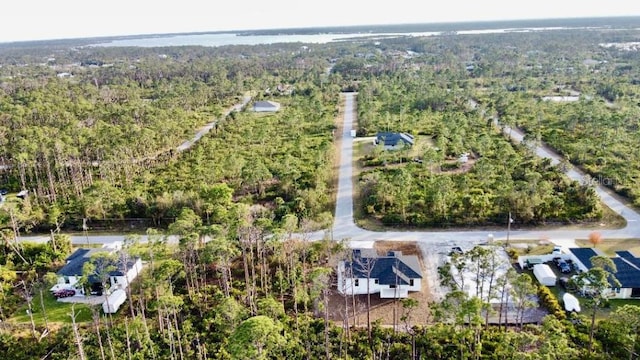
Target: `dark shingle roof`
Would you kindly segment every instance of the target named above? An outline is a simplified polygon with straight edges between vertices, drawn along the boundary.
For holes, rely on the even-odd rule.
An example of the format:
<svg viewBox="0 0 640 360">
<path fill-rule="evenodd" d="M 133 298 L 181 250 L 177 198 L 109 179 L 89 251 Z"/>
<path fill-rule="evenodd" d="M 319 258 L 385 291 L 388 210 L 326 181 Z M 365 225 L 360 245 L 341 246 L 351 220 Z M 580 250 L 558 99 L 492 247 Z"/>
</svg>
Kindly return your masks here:
<svg viewBox="0 0 640 360">
<path fill-rule="evenodd" d="M 91 256 L 97 253 L 106 253 L 110 251 L 101 248 L 89 249 L 79 248 L 67 258 L 67 264 L 58 271 L 56 275 L 63 276 L 82 276 L 84 264 L 91 260 Z M 119 261 L 114 262 L 115 270 L 109 273 L 110 276 L 123 276 L 127 270 L 132 268 L 137 260 L 137 258 L 129 258 L 126 265 Z"/>
<path fill-rule="evenodd" d="M 632 264 L 640 269 L 640 258 L 635 257 L 631 252 L 627 251 L 619 251 L 615 253 L 620 257 L 623 258 Z"/>
<path fill-rule="evenodd" d="M 82 249 L 78 249 L 67 258 L 67 264 L 57 272 L 58 275 L 65 276 L 81 276 L 83 267 L 85 263 L 89 261 L 92 255 L 98 252 L 106 252 L 102 249 Z"/>
<path fill-rule="evenodd" d="M 378 141 L 382 141 L 385 146 L 394 146 L 398 144 L 398 142 L 404 142 L 405 144 L 412 145 L 414 144 L 414 138 L 412 135 L 405 133 L 380 132 L 379 132 L 376 137 Z"/>
<path fill-rule="evenodd" d="M 272 101 L 256 101 L 254 104 L 254 108 L 260 107 L 267 108 L 277 108 L 279 105 L 280 104 Z"/>
<path fill-rule="evenodd" d="M 616 251 L 617 257 L 611 257 L 611 259 L 614 263 L 617 271 L 613 274 L 620 283 L 621 288 L 640 288 L 640 258 L 638 258 L 628 251 Z M 590 261 L 591 257 L 599 255 L 591 248 L 571 248 L 570 250 L 576 257 L 581 262 L 589 269 L 593 266 Z"/>
<path fill-rule="evenodd" d="M 591 261 L 591 257 L 599 255 L 591 248 L 570 248 L 569 250 L 573 253 L 580 262 L 589 270 L 592 266 Z"/>
<path fill-rule="evenodd" d="M 620 283 L 621 288 L 640 288 L 640 270 L 637 266 L 625 259 L 621 257 L 616 257 L 612 259 L 616 267 L 617 271 L 614 275 L 615 277 Z"/>
<path fill-rule="evenodd" d="M 386 256 L 362 257 L 359 250 L 353 250 L 353 262 L 345 262 L 345 268 L 350 270 L 353 265 L 353 270 L 354 278 L 365 278 L 378 279 L 379 284 L 386 285 L 398 284 L 399 285 L 405 285 L 409 283 L 404 279 L 420 279 L 422 276 L 416 256 L 409 256 L 403 255 L 399 252 L 391 253 Z M 366 275 L 370 269 L 370 276 Z"/>
</svg>

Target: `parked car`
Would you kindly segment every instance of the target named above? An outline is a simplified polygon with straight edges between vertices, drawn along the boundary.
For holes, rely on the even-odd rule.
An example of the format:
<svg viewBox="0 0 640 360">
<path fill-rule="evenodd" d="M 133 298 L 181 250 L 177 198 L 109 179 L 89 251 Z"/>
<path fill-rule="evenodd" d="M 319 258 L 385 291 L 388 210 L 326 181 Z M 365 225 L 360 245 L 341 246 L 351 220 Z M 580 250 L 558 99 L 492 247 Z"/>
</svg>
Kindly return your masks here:
<svg viewBox="0 0 640 360">
<path fill-rule="evenodd" d="M 565 261 L 563 260 L 559 260 L 561 261 L 557 264 L 558 266 L 558 267 L 562 273 L 571 273 L 572 269 L 570 265 Z"/>
<path fill-rule="evenodd" d="M 75 290 L 69 289 L 60 289 L 62 290 L 58 290 L 53 293 L 54 297 L 59 298 L 64 298 L 68 297 L 73 296 L 76 294 Z"/>
</svg>

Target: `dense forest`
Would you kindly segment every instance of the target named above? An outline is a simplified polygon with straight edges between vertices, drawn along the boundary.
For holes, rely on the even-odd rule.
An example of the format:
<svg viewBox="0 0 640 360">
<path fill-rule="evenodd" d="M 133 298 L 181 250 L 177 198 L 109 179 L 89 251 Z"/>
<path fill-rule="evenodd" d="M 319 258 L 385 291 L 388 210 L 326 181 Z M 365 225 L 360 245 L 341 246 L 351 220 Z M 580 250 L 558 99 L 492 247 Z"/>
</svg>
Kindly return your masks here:
<svg viewBox="0 0 640 360">
<path fill-rule="evenodd" d="M 238 202 L 240 198 L 273 204 L 281 216 L 290 212 L 312 219 L 325 218 L 331 201 L 326 190 L 332 187 L 330 169 L 333 153 L 331 147 L 339 90 L 329 77 L 320 78 L 326 59 L 305 59 L 305 54 L 287 55 L 262 54 L 263 49 L 254 49 L 251 58 L 242 55 L 243 51 L 209 54 L 206 50 L 195 48 L 178 54 L 175 49 L 135 53 L 106 49 L 86 50 L 67 59 L 72 64 L 58 65 L 60 58 L 47 58 L 48 64 L 3 66 L 3 72 L 1 161 L 6 188 L 10 191 L 31 190 L 34 195 L 15 208 L 15 218 L 25 228 L 47 228 L 47 216 L 53 212 L 62 214 L 53 224 L 77 226 L 84 219 L 94 223 L 100 220 L 137 218 L 152 219 L 153 225 L 166 224 L 174 218 L 183 206 L 189 206 L 205 219 L 217 200 L 210 187 L 228 186 Z M 261 89 L 254 99 L 280 97 L 284 110 L 271 116 L 261 117 L 248 112 L 235 112 L 220 120 L 225 110 L 252 89 Z M 212 135 L 184 154 L 177 154 L 178 145 L 191 138 L 198 128 L 218 118 Z M 277 93 L 266 96 L 262 91 L 282 84 L 294 87 L 296 92 L 284 97 Z M 31 59 L 27 54 L 20 61 Z"/>
<path fill-rule="evenodd" d="M 67 42 L 2 45 L 0 52 L 0 188 L 9 191 L 0 208 L 0 357 L 15 359 L 548 359 L 637 358 L 640 312 L 633 302 L 625 306 L 598 296 L 588 300 L 583 315 L 566 315 L 548 288 L 536 285 L 526 273 L 495 279 L 505 296 L 516 299 L 519 313 L 538 304 L 548 315 L 527 323 L 521 318 L 488 322 L 489 300 L 462 292 L 450 270 L 470 261 L 480 277 L 492 273 L 491 253 L 476 249 L 440 268 L 436 285 L 448 288 L 448 295 L 421 305 L 412 299 L 393 301 L 393 323 L 371 320 L 371 298 L 337 295 L 336 264 L 352 253 L 343 239 L 305 240 L 307 235 L 332 223 L 336 178 L 335 140 L 340 124 L 340 91 L 358 91 L 358 137 L 372 137 L 379 131 L 400 131 L 415 135 L 416 147 L 391 153 L 364 141 L 359 144 L 359 207 L 364 216 L 389 225 L 428 227 L 503 224 L 509 212 L 526 224 L 599 220 L 604 210 L 590 183 L 569 182 L 562 173 L 570 166 L 579 166 L 637 204 L 639 161 L 635 144 L 638 109 L 638 50 L 622 46 L 639 41 L 639 31 L 596 28 L 360 40 L 335 43 L 207 47 L 127 48 L 88 47 Z M 64 230 L 109 228 L 116 223 L 146 234 L 146 241 L 133 234 L 126 237 L 118 262 L 139 256 L 146 266 L 128 290 L 127 301 L 116 314 L 103 315 L 99 307 L 58 302 L 48 290 L 57 280 L 55 274 L 74 249 Z M 244 97 L 280 102 L 282 110 L 267 115 L 245 110 L 225 112 Z M 558 167 L 536 157 L 530 149 L 543 141 L 562 153 L 567 160 Z M 107 273 L 106 258 L 95 257 L 82 273 L 82 285 Z M 200 128 L 215 119 L 213 130 L 185 152 L 176 149 Z M 523 144 L 512 144 L 500 127 L 516 126 L 528 133 Z M 28 231 L 51 232 L 51 239 L 39 244 L 17 241 Z M 607 264 L 592 271 L 609 288 Z M 574 102 L 549 101 L 548 96 L 576 97 Z M 470 161 L 458 161 L 466 153 Z"/>
</svg>

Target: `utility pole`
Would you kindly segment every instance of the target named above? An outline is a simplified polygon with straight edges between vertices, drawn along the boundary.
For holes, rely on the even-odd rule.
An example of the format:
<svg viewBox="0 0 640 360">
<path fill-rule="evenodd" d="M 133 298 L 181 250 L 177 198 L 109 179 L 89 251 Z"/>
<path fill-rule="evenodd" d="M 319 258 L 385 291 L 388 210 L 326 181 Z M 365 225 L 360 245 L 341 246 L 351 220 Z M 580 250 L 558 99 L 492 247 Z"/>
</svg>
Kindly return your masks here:
<svg viewBox="0 0 640 360">
<path fill-rule="evenodd" d="M 507 234 L 506 243 L 505 247 L 508 247 L 510 238 L 510 232 L 511 224 L 513 221 L 511 214 L 511 212 L 509 212 L 508 217 L 508 223 Z"/>
<path fill-rule="evenodd" d="M 87 244 L 88 245 L 89 245 L 88 230 L 87 222 L 87 218 L 83 218 L 83 225 L 82 223 L 83 232 L 85 236 Z"/>
</svg>

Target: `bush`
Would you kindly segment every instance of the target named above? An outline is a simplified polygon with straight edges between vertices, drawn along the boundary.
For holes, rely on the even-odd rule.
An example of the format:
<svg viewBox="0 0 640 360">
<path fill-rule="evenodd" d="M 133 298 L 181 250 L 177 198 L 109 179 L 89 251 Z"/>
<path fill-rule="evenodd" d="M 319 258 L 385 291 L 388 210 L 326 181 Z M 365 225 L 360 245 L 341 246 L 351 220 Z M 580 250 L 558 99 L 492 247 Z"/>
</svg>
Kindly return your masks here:
<svg viewBox="0 0 640 360">
<path fill-rule="evenodd" d="M 449 171 L 456 170 L 460 168 L 460 163 L 458 162 L 455 162 L 451 163 L 445 163 L 441 164 L 441 170 L 444 171 Z"/>
<path fill-rule="evenodd" d="M 387 226 L 395 226 L 399 225 L 404 224 L 404 222 L 401 215 L 399 214 L 394 213 L 390 213 L 385 215 L 384 215 L 382 219 L 381 219 L 383 224 Z"/>
<path fill-rule="evenodd" d="M 516 249 L 512 248 L 508 248 L 506 251 L 510 259 L 515 260 L 517 260 L 518 256 L 518 252 Z"/>
<path fill-rule="evenodd" d="M 538 296 L 540 305 L 548 310 L 550 314 L 554 315 L 557 319 L 562 321 L 566 319 L 566 314 L 560 305 L 555 295 L 550 291 L 548 287 L 544 286 L 538 286 Z"/>
</svg>

